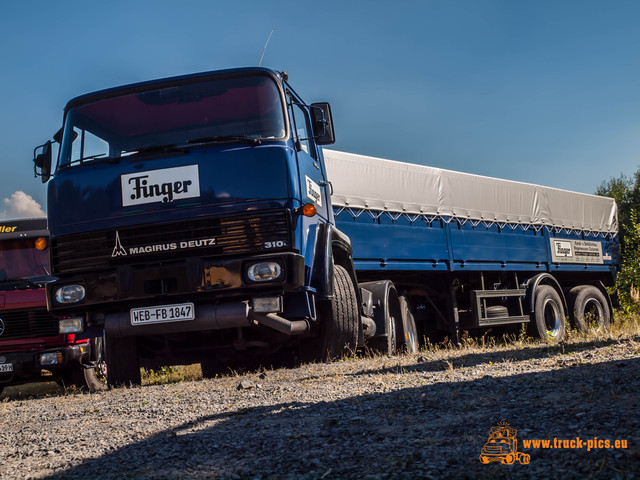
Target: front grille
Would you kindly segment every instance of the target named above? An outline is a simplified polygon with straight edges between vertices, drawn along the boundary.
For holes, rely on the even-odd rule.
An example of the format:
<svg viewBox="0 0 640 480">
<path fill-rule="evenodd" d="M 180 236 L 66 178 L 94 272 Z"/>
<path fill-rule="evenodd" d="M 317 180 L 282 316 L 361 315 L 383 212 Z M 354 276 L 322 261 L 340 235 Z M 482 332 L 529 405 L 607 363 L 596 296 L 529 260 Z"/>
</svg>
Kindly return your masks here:
<svg viewBox="0 0 640 480">
<path fill-rule="evenodd" d="M 161 224 L 153 224 L 57 237 L 52 240 L 52 266 L 54 275 L 61 275 L 114 268 L 120 265 L 130 265 L 143 264 L 151 261 L 160 262 L 195 256 L 206 257 L 215 257 L 246 253 L 259 253 L 289 249 L 293 243 L 288 212 L 283 210 L 246 214 L 176 222 Z"/>
<path fill-rule="evenodd" d="M 0 327 L 4 326 L 4 330 L 0 336 L 0 340 L 36 338 L 54 336 L 59 334 L 58 320 L 44 308 L 39 309 L 4 311 L 0 311 Z"/>
</svg>

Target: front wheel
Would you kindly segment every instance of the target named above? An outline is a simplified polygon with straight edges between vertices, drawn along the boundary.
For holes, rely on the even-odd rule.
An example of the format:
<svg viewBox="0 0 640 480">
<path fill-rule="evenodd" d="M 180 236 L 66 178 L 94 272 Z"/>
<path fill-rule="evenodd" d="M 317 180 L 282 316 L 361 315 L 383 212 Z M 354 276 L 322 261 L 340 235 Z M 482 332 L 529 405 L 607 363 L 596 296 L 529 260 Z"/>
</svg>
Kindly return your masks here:
<svg viewBox="0 0 640 480">
<path fill-rule="evenodd" d="M 535 291 L 535 296 L 534 311 L 531 317 L 530 327 L 532 335 L 536 338 L 554 343 L 562 341 L 565 336 L 565 313 L 562 301 L 557 291 L 552 287 L 548 285 L 539 285 Z"/>
<path fill-rule="evenodd" d="M 81 365 L 75 365 L 60 376 L 63 386 L 74 385 L 77 389 L 86 390 L 92 392 L 107 390 L 107 372 L 104 351 L 104 343 L 101 336 L 91 340 L 90 343 L 92 350 L 91 360 L 95 366 L 91 368 Z"/>
<path fill-rule="evenodd" d="M 346 269 L 340 265 L 334 265 L 334 296 L 332 301 L 318 307 L 318 312 L 320 323 L 320 335 L 307 351 L 307 345 L 302 346 L 306 351 L 301 352 L 304 358 L 314 361 L 324 361 L 339 357 L 356 349 L 357 345 L 359 322 L 359 314 L 357 298 L 353 283 Z"/>
</svg>

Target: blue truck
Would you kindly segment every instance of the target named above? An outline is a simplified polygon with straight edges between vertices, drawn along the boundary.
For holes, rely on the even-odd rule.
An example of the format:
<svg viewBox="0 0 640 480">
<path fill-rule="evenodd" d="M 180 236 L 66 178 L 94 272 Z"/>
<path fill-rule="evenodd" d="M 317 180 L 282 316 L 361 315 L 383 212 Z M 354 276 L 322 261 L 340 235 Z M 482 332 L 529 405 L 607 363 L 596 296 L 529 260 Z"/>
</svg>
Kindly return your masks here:
<svg viewBox="0 0 640 480">
<path fill-rule="evenodd" d="M 617 223 L 615 202 L 609 199 L 326 150 L 336 140 L 329 103 L 305 103 L 289 84 L 287 73 L 263 68 L 243 68 L 188 75 L 122 86 L 77 97 L 66 104 L 62 129 L 34 152 L 34 170 L 47 184 L 52 273 L 58 281 L 47 285 L 47 305 L 65 330 L 89 338 L 102 337 L 109 385 L 140 383 L 140 368 L 200 362 L 204 376 L 212 376 L 234 362 L 261 360 L 281 352 L 309 361 L 332 358 L 368 344 L 389 354 L 401 349 L 416 351 L 422 338 L 443 335 L 456 343 L 464 330 L 526 323 L 532 335 L 554 342 L 564 338 L 566 316 L 581 326 L 607 327 L 613 309 L 605 287 L 613 285 L 616 267 Z M 53 142 L 59 143 L 56 165 L 52 161 Z"/>
</svg>

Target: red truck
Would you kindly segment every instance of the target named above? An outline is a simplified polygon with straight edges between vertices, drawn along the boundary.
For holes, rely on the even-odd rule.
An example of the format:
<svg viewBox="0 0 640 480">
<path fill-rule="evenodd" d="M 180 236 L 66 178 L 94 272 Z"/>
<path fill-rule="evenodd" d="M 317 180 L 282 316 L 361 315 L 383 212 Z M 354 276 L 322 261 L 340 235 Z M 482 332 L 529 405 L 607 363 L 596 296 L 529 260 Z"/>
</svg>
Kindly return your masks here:
<svg viewBox="0 0 640 480">
<path fill-rule="evenodd" d="M 77 319 L 69 318 L 61 322 L 47 310 L 45 285 L 54 280 L 50 273 L 49 248 L 49 235 L 45 218 L 0 221 L 0 393 L 7 386 L 36 381 L 55 381 L 64 386 L 72 385 L 92 391 L 106 389 L 106 367 L 102 357 L 102 338 L 83 338 L 77 334 L 82 328 Z"/>
</svg>

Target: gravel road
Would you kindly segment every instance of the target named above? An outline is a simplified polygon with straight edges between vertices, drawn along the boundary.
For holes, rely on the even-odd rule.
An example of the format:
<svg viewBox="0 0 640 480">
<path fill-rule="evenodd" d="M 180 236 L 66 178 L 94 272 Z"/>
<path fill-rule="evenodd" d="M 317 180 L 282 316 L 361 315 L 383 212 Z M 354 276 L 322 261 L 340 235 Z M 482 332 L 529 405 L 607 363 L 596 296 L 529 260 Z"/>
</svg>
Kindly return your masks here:
<svg viewBox="0 0 640 480">
<path fill-rule="evenodd" d="M 120 389 L 91 394 L 75 393 L 41 395 L 26 399 L 4 394 L 0 403 L 2 426 L 0 433 L 0 478 L 102 478 L 106 479 L 139 478 L 364 479 L 393 478 L 637 478 L 640 467 L 640 421 L 638 412 L 640 396 L 640 335 L 620 338 L 567 343 L 559 346 L 511 344 L 503 347 L 446 349 L 392 357 L 363 358 L 198 381 Z M 517 429 L 518 451 L 530 454 L 530 464 L 480 464 L 479 455 L 492 427 L 504 421 Z M 524 448 L 524 439 L 627 440 L 627 449 L 558 449 Z"/>
</svg>

